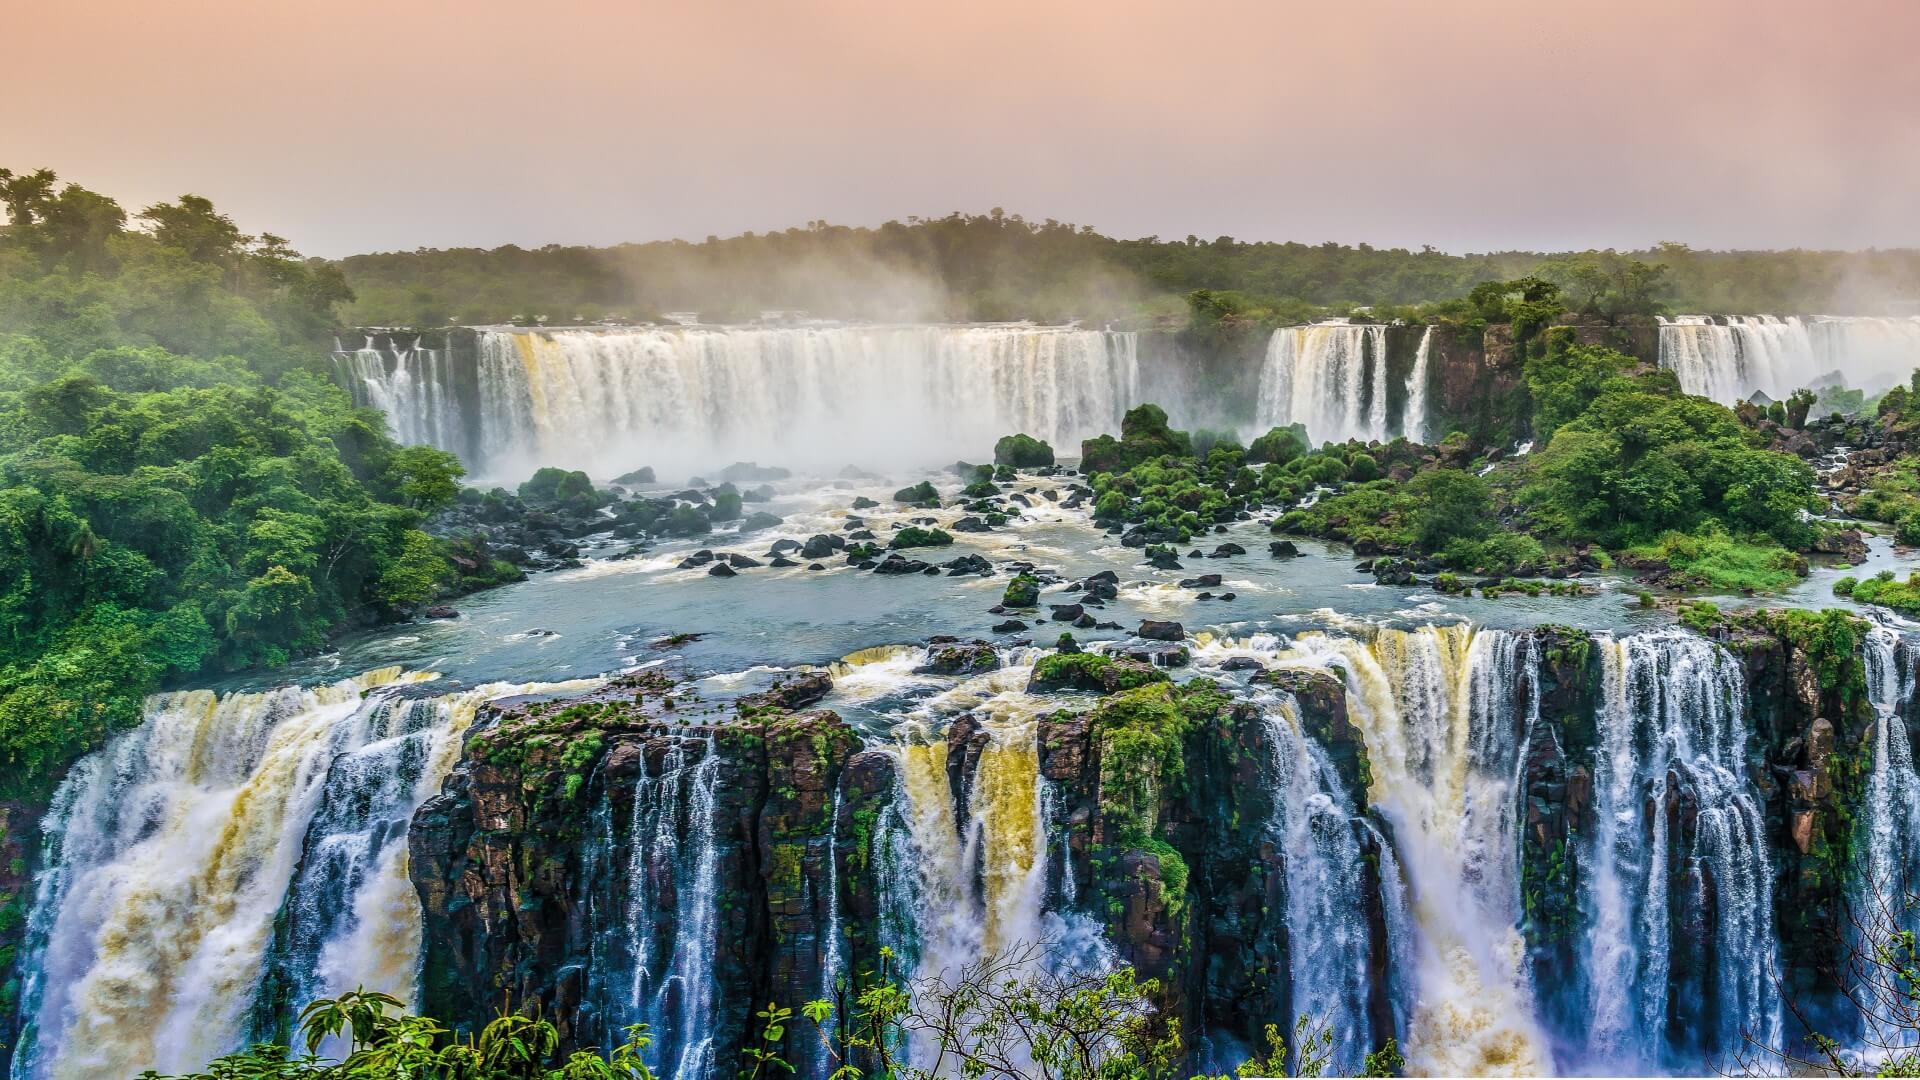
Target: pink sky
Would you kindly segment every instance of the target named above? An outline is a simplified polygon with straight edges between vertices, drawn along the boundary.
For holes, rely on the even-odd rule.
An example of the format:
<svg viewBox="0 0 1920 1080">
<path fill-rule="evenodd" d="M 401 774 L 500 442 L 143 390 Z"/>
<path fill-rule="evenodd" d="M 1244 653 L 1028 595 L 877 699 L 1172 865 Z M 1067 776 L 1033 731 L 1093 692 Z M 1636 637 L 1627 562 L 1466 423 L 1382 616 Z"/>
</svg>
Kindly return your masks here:
<svg viewBox="0 0 1920 1080">
<path fill-rule="evenodd" d="M 1417 3 L 842 2 L 690 0 L 676 4 L 575 0 L 61 0 L 9 13 L 0 96 L 0 165 L 49 168 L 136 206 L 188 190 L 208 195 L 251 229 L 273 229 L 316 255 L 426 246 L 612 242 L 787 227 L 817 218 L 854 223 L 989 207 L 1092 224 L 1111 234 L 1324 240 L 1467 250 L 1643 245 L 1666 238 L 1711 247 L 1920 245 L 1920 10 L 1913 2 L 1437 2 Z"/>
</svg>

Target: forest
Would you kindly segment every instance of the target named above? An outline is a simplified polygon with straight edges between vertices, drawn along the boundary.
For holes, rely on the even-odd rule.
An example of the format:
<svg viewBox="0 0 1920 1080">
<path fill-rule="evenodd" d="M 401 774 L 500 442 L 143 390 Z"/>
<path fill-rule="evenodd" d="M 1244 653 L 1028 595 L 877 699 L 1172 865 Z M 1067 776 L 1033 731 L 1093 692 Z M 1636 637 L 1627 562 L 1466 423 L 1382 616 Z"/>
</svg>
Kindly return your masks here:
<svg viewBox="0 0 1920 1080">
<path fill-rule="evenodd" d="M 1228 293 L 1275 325 L 1366 308 L 1400 308 L 1462 298 L 1478 284 L 1537 274 L 1585 302 L 1624 292 L 1641 311 L 1866 314 L 1906 313 L 1899 300 L 1920 290 L 1920 251 L 1705 251 L 1670 242 L 1642 251 L 1452 253 L 1337 244 L 1150 237 L 1126 240 L 1051 219 L 1036 222 L 996 209 L 986 214 L 955 213 L 864 228 L 817 222 L 779 232 L 615 245 L 432 249 L 351 256 L 336 264 L 357 297 L 343 309 L 355 324 L 409 326 L 538 322 L 555 325 L 613 319 L 656 322 L 667 312 L 694 312 L 708 322 L 736 321 L 779 310 L 824 317 L 888 320 L 1177 321 L 1194 290 Z M 1655 280 L 1633 280 L 1663 265 Z"/>
<path fill-rule="evenodd" d="M 441 591 L 450 567 L 440 545 L 418 528 L 426 515 L 454 499 L 461 467 L 451 454 L 393 443 L 379 414 L 359 409 L 330 378 L 322 345 L 352 294 L 337 268 L 302 259 L 273 234 L 248 235 L 207 200 L 189 195 L 130 214 L 113 199 L 39 172 L 0 171 L 0 189 L 10 222 L 0 237 L 0 671 L 0 798 L 44 791 L 73 757 L 139 719 L 142 697 L 169 682 L 201 673 L 277 665 L 324 642 L 329 630 L 405 610 Z"/>
</svg>

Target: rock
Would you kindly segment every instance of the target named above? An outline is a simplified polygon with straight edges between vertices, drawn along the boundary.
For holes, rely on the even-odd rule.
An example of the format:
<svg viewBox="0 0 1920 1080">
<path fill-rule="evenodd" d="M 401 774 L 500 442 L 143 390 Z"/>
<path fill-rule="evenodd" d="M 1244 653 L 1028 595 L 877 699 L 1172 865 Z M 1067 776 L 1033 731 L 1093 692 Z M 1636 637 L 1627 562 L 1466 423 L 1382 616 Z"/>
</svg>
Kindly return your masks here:
<svg viewBox="0 0 1920 1080">
<path fill-rule="evenodd" d="M 741 696 L 736 702 L 736 708 L 741 712 L 772 707 L 787 711 L 802 710 L 823 699 L 833 688 L 833 680 L 826 671 L 812 671 L 789 678 L 764 691 Z"/>
<path fill-rule="evenodd" d="M 972 676 L 995 670 L 1002 666 L 998 653 L 991 643 L 984 641 L 940 645 L 930 649 L 926 662 L 914 669 L 915 674 L 931 674 L 955 676 Z"/>
<path fill-rule="evenodd" d="M 870 529 L 860 529 L 848 533 L 847 539 L 855 541 L 864 541 L 878 539 Z"/>
<path fill-rule="evenodd" d="M 1237 593 L 1229 591 L 1218 596 L 1220 600 L 1228 602 L 1235 601 L 1237 598 Z"/>
<path fill-rule="evenodd" d="M 948 571 L 950 576 L 961 576 L 969 574 L 984 576 L 989 576 L 994 572 L 991 563 L 979 554 L 969 554 L 957 557 L 940 566 Z"/>
<path fill-rule="evenodd" d="M 801 550 L 802 546 L 800 542 L 789 539 L 779 539 L 772 543 L 767 553 L 769 557 L 778 556 L 789 552 Z"/>
<path fill-rule="evenodd" d="M 1174 621 L 1143 620 L 1136 632 L 1139 637 L 1150 640 L 1172 642 L 1184 641 L 1185 636 L 1184 629 L 1181 623 Z"/>
<path fill-rule="evenodd" d="M 1246 554 L 1246 549 L 1238 544 L 1229 542 L 1218 545 L 1207 557 L 1212 558 L 1221 558 Z"/>
<path fill-rule="evenodd" d="M 851 505 L 853 509 L 858 510 L 870 509 L 879 506 L 878 501 L 862 496 L 854 499 Z"/>
<path fill-rule="evenodd" d="M 1008 619 L 994 625 L 991 629 L 995 634 L 1005 634 L 1025 631 L 1029 626 L 1025 623 L 1016 619 Z"/>
<path fill-rule="evenodd" d="M 1264 665 L 1256 658 L 1241 656 L 1234 656 L 1226 659 L 1220 666 L 1223 671 L 1255 671 L 1264 670 Z"/>
<path fill-rule="evenodd" d="M 1146 561 L 1157 569 L 1170 570 L 1184 569 L 1172 553 L 1163 551 L 1152 555 Z"/>
<path fill-rule="evenodd" d="M 725 562 L 715 562 L 708 570 L 709 576 L 730 578 L 737 576 L 737 572 L 732 566 Z"/>
<path fill-rule="evenodd" d="M 1085 629 L 1092 629 L 1097 626 L 1097 622 L 1091 615 L 1082 613 L 1078 618 L 1073 620 L 1073 624 L 1076 628 Z"/>
<path fill-rule="evenodd" d="M 1218 587 L 1222 581 L 1222 575 L 1215 573 L 1206 574 L 1180 580 L 1179 585 L 1183 588 Z"/>
<path fill-rule="evenodd" d="M 933 568 L 923 561 L 904 557 L 897 552 L 888 554 L 885 559 L 872 568 L 874 573 L 890 575 L 918 574 Z"/>
<path fill-rule="evenodd" d="M 772 559 L 768 565 L 774 568 L 791 568 L 801 565 L 793 560 L 780 556 Z"/>
<path fill-rule="evenodd" d="M 1056 621 L 1070 621 L 1080 618 L 1084 613 L 1083 605 L 1077 604 L 1066 604 L 1064 605 L 1051 605 L 1052 618 Z"/>
<path fill-rule="evenodd" d="M 742 534 L 759 531 L 775 527 L 783 523 L 783 519 L 776 515 L 762 511 L 758 511 L 745 517 L 740 524 L 738 531 Z"/>
<path fill-rule="evenodd" d="M 810 571 L 817 571 L 824 570 L 825 568 L 824 564 L 818 562 L 814 562 L 807 565 L 806 569 Z"/>
<path fill-rule="evenodd" d="M 459 612 L 453 607 L 446 605 L 435 605 L 425 608 L 424 616 L 430 619 L 451 619 L 459 617 Z"/>
<path fill-rule="evenodd" d="M 1118 655 L 1159 668 L 1166 668 L 1186 666 L 1191 658 L 1185 644 L 1173 643 L 1160 643 L 1156 644 L 1137 644 L 1126 647 Z"/>
<path fill-rule="evenodd" d="M 1269 543 L 1269 551 L 1272 558 L 1295 558 L 1301 554 L 1294 542 L 1282 540 Z"/>
<path fill-rule="evenodd" d="M 756 567 L 764 564 L 748 556 L 736 553 L 727 553 L 726 558 L 727 562 L 736 569 Z"/>
<path fill-rule="evenodd" d="M 678 565 L 682 569 L 699 567 L 715 560 L 715 554 L 710 550 L 703 549 L 682 560 Z"/>
<path fill-rule="evenodd" d="M 825 534 L 815 534 L 809 538 L 800 549 L 800 557 L 815 560 L 827 557 L 846 546 L 845 540 L 839 537 Z"/>
<path fill-rule="evenodd" d="M 976 516 L 969 515 L 956 520 L 950 527 L 952 531 L 960 533 L 982 533 L 990 531 L 990 526 L 986 524 L 984 520 Z"/>
</svg>

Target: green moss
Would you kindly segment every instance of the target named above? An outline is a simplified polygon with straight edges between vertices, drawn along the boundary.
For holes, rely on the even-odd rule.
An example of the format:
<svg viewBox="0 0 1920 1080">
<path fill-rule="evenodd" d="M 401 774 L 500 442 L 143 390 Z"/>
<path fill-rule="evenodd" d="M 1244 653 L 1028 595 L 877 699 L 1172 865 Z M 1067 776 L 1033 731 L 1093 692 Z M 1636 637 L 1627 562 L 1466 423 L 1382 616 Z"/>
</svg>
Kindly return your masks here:
<svg viewBox="0 0 1920 1080">
<path fill-rule="evenodd" d="M 1078 652 L 1074 653 L 1058 653 L 1041 658 L 1034 666 L 1032 680 L 1045 687 L 1059 686 L 1093 690 L 1112 689 L 1118 691 L 1132 690 L 1149 684 L 1170 682 L 1169 677 L 1160 669 L 1134 664 L 1117 664 L 1112 658 L 1094 653 Z"/>
<path fill-rule="evenodd" d="M 1177 924 L 1186 909 L 1189 868 L 1182 855 L 1173 846 L 1158 838 L 1151 838 L 1139 843 L 1139 849 L 1155 857 L 1159 865 L 1162 898 L 1167 910 L 1169 921 Z"/>
<path fill-rule="evenodd" d="M 943 530 L 936 528 L 922 528 L 915 526 L 909 526 L 896 533 L 888 546 L 894 549 L 946 546 L 953 544 L 953 537 Z"/>
</svg>

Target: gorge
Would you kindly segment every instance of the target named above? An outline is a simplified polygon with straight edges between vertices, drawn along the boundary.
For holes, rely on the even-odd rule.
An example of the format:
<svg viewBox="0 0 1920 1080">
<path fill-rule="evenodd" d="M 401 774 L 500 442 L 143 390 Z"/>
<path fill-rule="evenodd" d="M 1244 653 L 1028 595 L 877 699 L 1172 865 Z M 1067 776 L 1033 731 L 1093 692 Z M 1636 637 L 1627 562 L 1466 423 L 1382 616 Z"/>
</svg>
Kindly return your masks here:
<svg viewBox="0 0 1920 1080">
<path fill-rule="evenodd" d="M 1488 601 L 1348 583 L 1319 543 L 1293 561 L 1239 554 L 1211 564 L 1238 598 L 1207 608 L 1177 571 L 1145 569 L 1060 501 L 1038 498 L 1010 527 L 956 541 L 994 563 L 1050 567 L 1045 601 L 1091 603 L 1075 583 L 1115 570 L 1115 615 L 1204 614 L 1175 646 L 1076 628 L 1085 656 L 991 632 L 986 607 L 1007 579 L 748 568 L 732 582 L 680 564 L 696 544 L 747 544 L 731 533 L 586 565 L 468 599 L 461 618 L 368 635 L 296 674 L 310 689 L 192 691 L 153 699 L 145 722 L 75 768 L 55 797 L 26 928 L 15 1078 L 86 1076 L 191 1066 L 255 1038 L 283 1038 L 301 1002 L 357 985 L 384 988 L 465 1028 L 485 1021 L 502 1000 L 539 1004 L 572 1044 L 605 1046 L 626 1023 L 651 1024 L 662 1076 L 714 1076 L 755 1036 L 754 1008 L 823 997 L 845 1009 L 886 948 L 902 975 L 937 976 L 997 950 L 1029 945 L 1046 971 L 1133 966 L 1183 1032 L 1193 1068 L 1229 1068 L 1260 1042 L 1262 1024 L 1308 1015 L 1331 1030 L 1333 1069 L 1349 1072 L 1392 1037 L 1414 1073 L 1685 1072 L 1730 1062 L 1744 1036 L 1794 1038 L 1771 981 L 1779 975 L 1809 1002 L 1833 999 L 1833 956 L 1853 860 L 1888 875 L 1920 858 L 1906 813 L 1915 638 L 1843 616 L 1732 615 L 1703 635 L 1603 600 Z M 770 504 L 786 521 L 751 544 L 846 527 L 847 506 L 886 483 L 791 479 Z M 930 517 L 950 526 L 960 508 L 862 510 L 868 529 Z M 797 1023 L 782 1048 L 811 1077 L 832 1071 Z M 662 649 L 647 644 L 689 626 L 707 635 Z M 1020 480 L 1036 493 L 1065 490 L 1045 471 Z M 1240 522 L 1219 539 L 1256 539 L 1259 522 Z M 151 1030 L 151 1042 L 99 1036 Z"/>
</svg>

